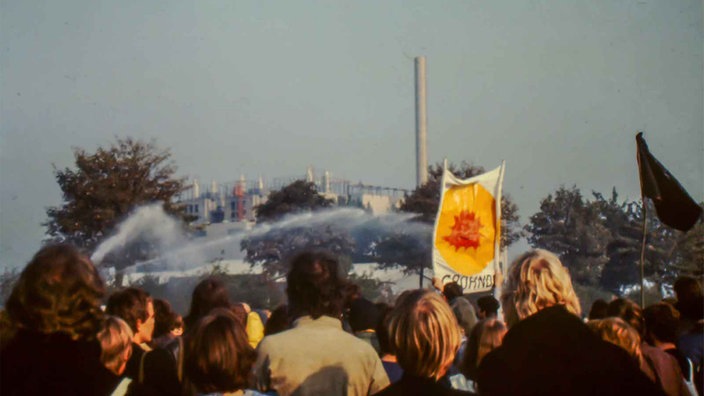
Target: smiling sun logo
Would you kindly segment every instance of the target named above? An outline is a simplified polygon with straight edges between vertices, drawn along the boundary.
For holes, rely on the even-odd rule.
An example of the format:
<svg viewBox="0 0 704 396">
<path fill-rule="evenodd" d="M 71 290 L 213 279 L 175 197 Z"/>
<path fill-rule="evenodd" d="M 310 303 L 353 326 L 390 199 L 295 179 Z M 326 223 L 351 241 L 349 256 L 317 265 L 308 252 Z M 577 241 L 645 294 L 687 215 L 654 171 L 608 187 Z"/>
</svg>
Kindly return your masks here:
<svg viewBox="0 0 704 396">
<path fill-rule="evenodd" d="M 448 189 L 444 194 L 434 239 L 436 248 L 447 264 L 460 274 L 467 275 L 473 275 L 479 273 L 495 258 L 495 245 L 500 234 L 496 211 L 496 200 L 481 184 L 472 184 L 463 186 L 454 186 Z"/>
<path fill-rule="evenodd" d="M 480 236 L 479 231 L 482 226 L 481 222 L 474 212 L 463 211 L 458 215 L 453 217 L 455 222 L 449 235 L 442 238 L 454 247 L 456 252 L 457 251 L 462 248 L 478 248 L 480 244 Z"/>
</svg>

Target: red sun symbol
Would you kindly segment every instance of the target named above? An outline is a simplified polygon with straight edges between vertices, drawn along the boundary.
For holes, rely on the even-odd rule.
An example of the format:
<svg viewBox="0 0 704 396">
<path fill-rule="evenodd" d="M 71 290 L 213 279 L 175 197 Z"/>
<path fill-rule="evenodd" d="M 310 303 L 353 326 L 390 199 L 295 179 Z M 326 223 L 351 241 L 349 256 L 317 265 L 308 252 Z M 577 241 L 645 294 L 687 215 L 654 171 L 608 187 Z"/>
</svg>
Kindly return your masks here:
<svg viewBox="0 0 704 396">
<path fill-rule="evenodd" d="M 455 248 L 455 252 L 461 248 L 475 248 L 475 250 L 479 247 L 480 239 L 479 229 L 483 227 L 479 219 L 474 212 L 462 211 L 460 214 L 454 217 L 455 222 L 449 236 L 445 236 L 442 238 Z"/>
</svg>

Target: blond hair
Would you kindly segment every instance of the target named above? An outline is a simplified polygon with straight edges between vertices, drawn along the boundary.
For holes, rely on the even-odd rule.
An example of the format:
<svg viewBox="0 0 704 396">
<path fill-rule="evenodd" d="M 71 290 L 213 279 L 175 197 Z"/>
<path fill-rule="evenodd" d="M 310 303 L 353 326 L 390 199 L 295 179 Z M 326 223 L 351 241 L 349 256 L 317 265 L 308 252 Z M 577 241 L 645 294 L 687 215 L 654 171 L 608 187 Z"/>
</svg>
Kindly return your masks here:
<svg viewBox="0 0 704 396">
<path fill-rule="evenodd" d="M 478 367 L 484 357 L 490 352 L 500 346 L 507 331 L 507 328 L 504 323 L 496 319 L 492 318 L 479 323 L 481 329 L 480 332 L 476 362 L 476 366 Z"/>
<path fill-rule="evenodd" d="M 643 358 L 641 348 L 641 340 L 637 330 L 622 319 L 615 317 L 611 317 L 598 320 L 593 320 L 587 323 L 588 327 L 603 340 L 618 346 L 626 350 L 631 357 L 640 364 Z"/>
<path fill-rule="evenodd" d="M 101 345 L 101 354 L 100 359 L 104 366 L 117 375 L 121 374 L 121 369 L 126 361 L 130 358 L 132 351 L 132 345 L 133 333 L 128 324 L 123 320 L 115 316 L 106 316 L 103 322 L 103 326 L 97 335 L 97 337 Z"/>
<path fill-rule="evenodd" d="M 580 317 L 581 311 L 579 300 L 573 288 L 569 273 L 556 255 L 546 250 L 537 249 L 523 254 L 513 262 L 509 270 L 501 297 L 502 304 L 505 314 L 507 325 L 512 326 L 517 322 L 545 308 L 557 305 L 564 305 L 567 310 Z"/>
<path fill-rule="evenodd" d="M 396 354 L 399 365 L 407 372 L 422 377 L 437 379 L 444 375 L 447 369 L 452 362 L 460 345 L 461 339 L 460 329 L 456 319 L 449 306 L 438 294 L 428 290 L 415 290 L 401 297 L 390 314 L 388 322 L 388 327 L 391 350 Z"/>
</svg>

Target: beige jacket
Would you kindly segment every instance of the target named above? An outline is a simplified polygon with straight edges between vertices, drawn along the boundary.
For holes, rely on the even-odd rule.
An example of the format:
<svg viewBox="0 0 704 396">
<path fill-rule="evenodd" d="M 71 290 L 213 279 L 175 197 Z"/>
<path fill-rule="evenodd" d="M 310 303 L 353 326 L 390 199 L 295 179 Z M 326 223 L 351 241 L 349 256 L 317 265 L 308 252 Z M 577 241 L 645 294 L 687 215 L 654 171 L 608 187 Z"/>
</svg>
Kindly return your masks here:
<svg viewBox="0 0 704 396">
<path fill-rule="evenodd" d="M 343 331 L 340 320 L 326 316 L 314 320 L 308 315 L 295 320 L 293 329 L 277 334 L 265 337 L 259 345 L 257 360 L 254 366 L 255 386 L 259 391 L 276 391 L 280 396 L 295 395 L 342 395 L 355 396 L 370 395 L 378 392 L 389 385 L 389 381 L 379 357 L 369 344 Z"/>
</svg>

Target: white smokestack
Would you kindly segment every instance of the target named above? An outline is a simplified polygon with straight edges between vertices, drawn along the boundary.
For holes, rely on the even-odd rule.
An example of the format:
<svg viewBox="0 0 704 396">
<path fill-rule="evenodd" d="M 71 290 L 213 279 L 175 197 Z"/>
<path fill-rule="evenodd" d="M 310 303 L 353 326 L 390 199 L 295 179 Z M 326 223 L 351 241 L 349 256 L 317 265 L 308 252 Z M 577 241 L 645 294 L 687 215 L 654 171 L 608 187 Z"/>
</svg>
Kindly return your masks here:
<svg viewBox="0 0 704 396">
<path fill-rule="evenodd" d="M 196 198 L 200 198 L 200 187 L 197 179 L 194 179 L 193 182 L 192 186 L 193 198 L 198 199 Z"/>
<path fill-rule="evenodd" d="M 427 136 L 427 123 L 426 100 L 426 61 L 424 56 L 415 57 L 415 81 L 416 103 L 416 152 L 417 180 L 417 187 L 427 182 L 427 148 L 426 144 Z"/>
</svg>

